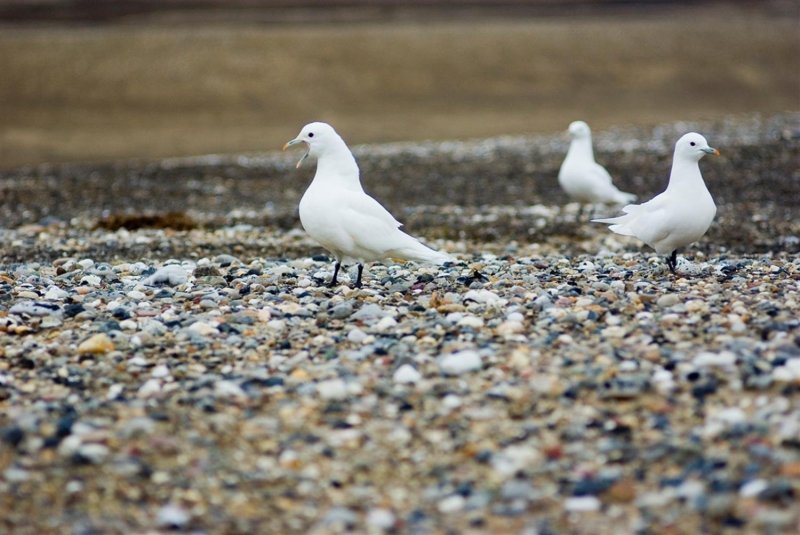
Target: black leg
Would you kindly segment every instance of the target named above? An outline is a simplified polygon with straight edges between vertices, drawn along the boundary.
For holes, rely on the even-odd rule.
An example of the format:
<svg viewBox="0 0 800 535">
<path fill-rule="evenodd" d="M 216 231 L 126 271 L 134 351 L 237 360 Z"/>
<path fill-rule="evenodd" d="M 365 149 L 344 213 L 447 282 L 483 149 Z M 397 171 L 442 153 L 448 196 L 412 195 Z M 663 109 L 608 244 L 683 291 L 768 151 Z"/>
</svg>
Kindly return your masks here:
<svg viewBox="0 0 800 535">
<path fill-rule="evenodd" d="M 669 267 L 671 272 L 674 274 L 676 274 L 675 270 L 677 265 L 677 250 L 676 250 L 672 252 L 672 253 L 667 259 L 667 263 Z"/>
<path fill-rule="evenodd" d="M 579 207 L 578 211 L 576 215 L 576 222 L 578 223 L 582 223 L 584 218 L 584 216 L 585 204 L 581 202 L 579 205 Z"/>
<path fill-rule="evenodd" d="M 331 280 L 327 286 L 331 288 L 335 287 L 337 284 L 337 279 L 341 264 L 338 260 L 335 263 L 334 268 L 334 272 Z"/>
<path fill-rule="evenodd" d="M 362 287 L 362 275 L 364 267 L 360 262 L 357 266 L 357 278 L 354 286 L 358 288 Z"/>
</svg>

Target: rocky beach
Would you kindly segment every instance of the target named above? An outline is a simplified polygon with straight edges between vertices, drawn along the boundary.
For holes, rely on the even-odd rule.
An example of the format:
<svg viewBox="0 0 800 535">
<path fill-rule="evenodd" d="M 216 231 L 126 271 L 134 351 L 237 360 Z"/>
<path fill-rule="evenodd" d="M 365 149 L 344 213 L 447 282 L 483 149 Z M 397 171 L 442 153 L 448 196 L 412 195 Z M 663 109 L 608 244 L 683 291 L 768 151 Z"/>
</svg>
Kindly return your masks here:
<svg viewBox="0 0 800 535">
<path fill-rule="evenodd" d="M 796 533 L 800 522 L 800 115 L 738 116 L 713 122 L 621 127 L 596 132 L 595 153 L 621 188 L 647 199 L 665 188 L 674 140 L 687 130 L 701 131 L 723 156 L 703 159 L 701 169 L 719 212 L 704 240 L 683 251 L 676 277 L 649 248 L 594 224 L 559 190 L 555 179 L 568 142 L 559 135 L 502 137 L 468 141 L 356 146 L 364 187 L 406 224 L 407 231 L 457 258 L 442 268 L 390 263 L 368 265 L 361 290 L 344 275 L 338 288 L 326 288 L 333 260 L 304 235 L 296 216 L 297 204 L 313 173 L 313 163 L 294 170 L 297 154 L 268 153 L 99 164 L 47 165 L 0 171 L 0 531 L 12 533 L 140 533 L 173 530 L 194 533 Z M 593 213 L 610 216 L 614 209 L 597 206 Z"/>
</svg>

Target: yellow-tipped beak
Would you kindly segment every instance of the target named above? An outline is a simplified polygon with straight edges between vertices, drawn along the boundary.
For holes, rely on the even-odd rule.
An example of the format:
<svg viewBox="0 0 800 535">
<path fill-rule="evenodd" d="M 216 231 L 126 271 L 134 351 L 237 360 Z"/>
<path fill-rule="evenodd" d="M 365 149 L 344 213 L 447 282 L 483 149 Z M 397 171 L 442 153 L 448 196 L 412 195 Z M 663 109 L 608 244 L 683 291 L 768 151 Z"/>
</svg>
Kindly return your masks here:
<svg viewBox="0 0 800 535">
<path fill-rule="evenodd" d="M 289 147 L 301 142 L 303 141 L 299 139 L 293 139 L 289 141 L 284 145 L 282 150 L 284 150 L 284 151 Z"/>
<path fill-rule="evenodd" d="M 720 154 L 721 154 L 719 150 L 715 149 L 714 149 L 712 154 L 716 156 L 720 156 Z"/>
</svg>

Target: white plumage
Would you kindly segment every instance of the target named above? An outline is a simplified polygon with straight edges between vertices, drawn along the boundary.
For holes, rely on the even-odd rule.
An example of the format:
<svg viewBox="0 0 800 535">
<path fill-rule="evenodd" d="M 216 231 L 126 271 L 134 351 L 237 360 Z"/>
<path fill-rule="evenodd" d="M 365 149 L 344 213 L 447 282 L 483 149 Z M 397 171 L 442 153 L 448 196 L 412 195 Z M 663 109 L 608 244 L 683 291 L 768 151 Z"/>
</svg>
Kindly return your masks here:
<svg viewBox="0 0 800 535">
<path fill-rule="evenodd" d="M 598 219 L 592 221 L 610 224 L 610 230 L 619 234 L 637 237 L 656 250 L 658 254 L 668 255 L 667 261 L 671 271 L 675 271 L 677 250 L 698 240 L 706 233 L 716 213 L 716 207 L 702 177 L 698 163 L 705 154 L 720 154 L 717 150 L 710 147 L 702 135 L 695 133 L 687 133 L 676 142 L 669 182 L 666 190 L 648 202 L 638 205 L 628 205 L 623 208 L 624 215 L 616 218 Z"/>
<path fill-rule="evenodd" d="M 300 201 L 299 213 L 302 226 L 308 234 L 336 257 L 334 272 L 330 285 L 335 286 L 341 262 L 350 260 L 358 262 L 358 275 L 355 286 L 361 286 L 362 263 L 391 258 L 438 264 L 453 260 L 449 255 L 432 250 L 399 229 L 401 225 L 381 204 L 365 193 L 360 183 L 358 166 L 346 144 L 331 126 L 325 123 L 315 122 L 305 126 L 296 138 L 288 142 L 284 148 L 301 142 L 307 144 L 308 150 L 298 163 L 298 167 L 308 155 L 317 157 L 317 168 L 313 180 Z"/>
<path fill-rule="evenodd" d="M 611 176 L 604 167 L 595 162 L 593 151 L 590 127 L 584 121 L 575 121 L 569 125 L 568 131 L 571 137 L 571 143 L 564 161 L 559 171 L 558 180 L 561 187 L 569 196 L 579 202 L 584 203 L 623 204 L 632 201 L 637 197 L 633 194 L 622 192 L 613 185 Z"/>
</svg>

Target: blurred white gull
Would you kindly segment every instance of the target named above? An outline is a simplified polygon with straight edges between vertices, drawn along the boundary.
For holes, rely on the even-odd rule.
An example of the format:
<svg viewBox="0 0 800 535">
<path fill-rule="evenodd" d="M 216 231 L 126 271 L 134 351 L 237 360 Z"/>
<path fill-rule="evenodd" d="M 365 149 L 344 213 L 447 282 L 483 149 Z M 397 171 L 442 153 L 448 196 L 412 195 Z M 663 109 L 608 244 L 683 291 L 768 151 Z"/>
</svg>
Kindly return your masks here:
<svg viewBox="0 0 800 535">
<path fill-rule="evenodd" d="M 607 171 L 595 161 L 593 151 L 590 127 L 584 121 L 575 121 L 570 124 L 568 131 L 571 137 L 571 143 L 564 161 L 559 171 L 558 180 L 561 187 L 570 197 L 581 203 L 623 204 L 631 202 L 637 197 L 633 194 L 622 192 L 613 185 L 611 177 Z"/>
<path fill-rule="evenodd" d="M 355 286 L 360 288 L 364 262 L 380 260 L 391 258 L 438 264 L 453 260 L 449 255 L 432 250 L 399 229 L 401 225 L 381 204 L 365 193 L 360 183 L 358 166 L 352 154 L 343 140 L 331 126 L 325 123 L 315 122 L 304 126 L 298 136 L 285 144 L 284 149 L 299 143 L 306 143 L 308 150 L 298 162 L 297 167 L 310 155 L 317 158 L 317 169 L 313 180 L 300 201 L 299 212 L 301 223 L 307 233 L 335 256 L 334 273 L 328 286 L 333 287 L 337 284 L 337 277 L 342 262 L 352 260 L 358 263 L 358 273 Z"/>
<path fill-rule="evenodd" d="M 697 133 L 687 133 L 676 142 L 669 182 L 666 190 L 646 203 L 626 206 L 621 210 L 626 214 L 620 217 L 592 220 L 596 222 L 610 224 L 610 230 L 616 233 L 636 237 L 655 249 L 658 254 L 667 255 L 667 264 L 674 274 L 677 261 L 677 250 L 698 240 L 706 233 L 716 213 L 716 206 L 703 180 L 698 163 L 705 154 L 719 155 L 719 151 L 709 146 L 705 138 Z"/>
</svg>

